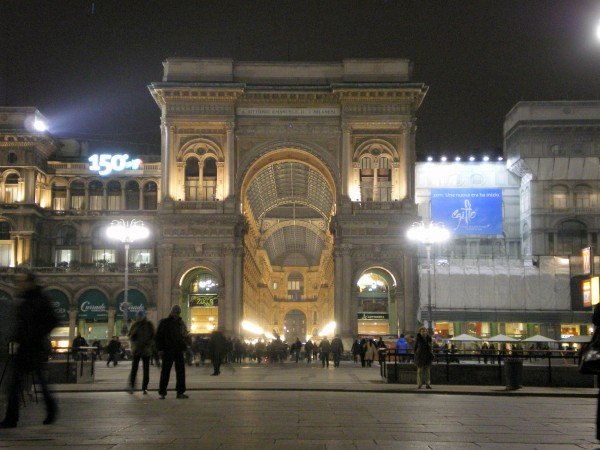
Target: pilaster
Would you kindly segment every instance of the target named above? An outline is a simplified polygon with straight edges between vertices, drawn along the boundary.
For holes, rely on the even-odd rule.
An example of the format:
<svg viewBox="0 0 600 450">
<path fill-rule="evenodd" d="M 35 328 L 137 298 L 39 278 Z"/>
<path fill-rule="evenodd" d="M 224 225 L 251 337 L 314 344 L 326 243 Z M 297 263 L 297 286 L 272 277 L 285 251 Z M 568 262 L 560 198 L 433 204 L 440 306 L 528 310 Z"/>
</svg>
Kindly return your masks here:
<svg viewBox="0 0 600 450">
<path fill-rule="evenodd" d="M 234 194 L 235 160 L 234 162 L 235 157 L 234 128 L 234 122 L 226 122 L 226 135 L 227 149 L 225 161 L 226 163 L 226 179 L 225 194 L 224 198 L 235 195 Z"/>
<path fill-rule="evenodd" d="M 158 261 L 160 262 L 158 265 L 159 272 L 158 281 L 158 294 L 156 300 L 158 318 L 166 317 L 169 314 L 171 306 L 172 266 L 173 248 L 172 244 L 163 243 L 158 245 Z"/>
</svg>

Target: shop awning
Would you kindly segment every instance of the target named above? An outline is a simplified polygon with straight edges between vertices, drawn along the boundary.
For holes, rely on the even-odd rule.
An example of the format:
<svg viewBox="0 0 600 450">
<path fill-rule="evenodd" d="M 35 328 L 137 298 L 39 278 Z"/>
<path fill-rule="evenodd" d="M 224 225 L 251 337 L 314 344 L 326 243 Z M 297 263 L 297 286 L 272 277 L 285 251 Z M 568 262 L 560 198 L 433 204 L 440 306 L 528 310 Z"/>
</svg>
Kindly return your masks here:
<svg viewBox="0 0 600 450">
<path fill-rule="evenodd" d="M 479 338 L 466 334 L 462 334 L 461 335 L 448 339 L 450 341 L 471 342 L 479 342 L 482 340 Z"/>
<path fill-rule="evenodd" d="M 96 289 L 91 289 L 84 292 L 78 299 L 78 318 L 90 321 L 96 321 L 100 322 L 108 320 L 108 299 L 102 292 Z"/>
<path fill-rule="evenodd" d="M 66 294 L 60 290 L 54 289 L 45 291 L 45 294 L 48 296 L 55 311 L 55 313 L 60 323 L 69 323 L 69 315 L 70 303 L 68 298 Z"/>
<path fill-rule="evenodd" d="M 498 335 L 485 339 L 485 341 L 492 342 L 519 342 L 519 340 L 515 338 L 507 336 L 502 334 L 498 334 Z"/>
<path fill-rule="evenodd" d="M 538 334 L 538 335 L 533 336 L 523 340 L 523 342 L 536 342 L 552 343 L 556 342 L 555 340 Z"/>
<path fill-rule="evenodd" d="M 132 320 L 135 318 L 138 311 L 147 311 L 147 299 L 143 293 L 136 289 L 128 289 L 128 319 Z M 117 297 L 117 303 L 118 307 L 116 313 L 116 318 L 121 320 L 124 316 L 124 305 L 123 307 L 124 299 L 124 291 L 121 291 Z"/>
</svg>

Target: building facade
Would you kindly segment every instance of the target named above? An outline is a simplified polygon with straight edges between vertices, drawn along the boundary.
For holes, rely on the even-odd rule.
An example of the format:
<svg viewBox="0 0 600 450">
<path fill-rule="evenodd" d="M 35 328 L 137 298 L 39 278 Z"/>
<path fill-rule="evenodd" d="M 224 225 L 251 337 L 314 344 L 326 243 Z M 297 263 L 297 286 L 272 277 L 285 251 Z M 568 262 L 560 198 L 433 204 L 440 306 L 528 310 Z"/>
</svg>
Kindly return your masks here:
<svg viewBox="0 0 600 450">
<path fill-rule="evenodd" d="M 408 60 L 345 60 L 339 63 L 251 63 L 220 59 L 172 58 L 164 62 L 164 79 L 148 87 L 160 110 L 162 142 L 159 156 L 139 156 L 120 148 L 99 152 L 82 142 L 57 139 L 33 125 L 44 118 L 35 108 L 0 108 L 0 302 L 16 297 L 11 278 L 19 267 L 33 268 L 47 288 L 62 322 L 53 339 L 68 343 L 78 331 L 89 339 L 105 339 L 119 331 L 136 310 L 145 309 L 153 321 L 167 315 L 172 305 L 182 305 L 184 319 L 193 333 L 207 333 L 217 327 L 230 335 L 253 335 L 240 326 L 244 320 L 266 332 L 282 334 L 287 340 L 317 335 L 333 321 L 341 336 L 413 334 L 419 322 L 434 320 L 437 333 L 446 336 L 469 332 L 486 337 L 499 332 L 519 337 L 540 333 L 552 337 L 588 333 L 589 314 L 579 305 L 580 247 L 597 249 L 600 136 L 600 102 L 519 103 L 506 117 L 504 161 L 417 162 L 415 152 L 415 116 L 428 88 L 410 80 L 412 67 Z M 443 220 L 447 212 L 453 234 L 449 242 L 434 246 L 432 264 L 428 264 L 423 249 L 408 240 L 405 233 L 415 221 Z M 126 262 L 123 245 L 107 239 L 106 226 L 119 219 L 144 221 L 151 238 L 133 243 Z M 123 311 L 125 265 L 130 269 L 127 315 Z M 481 211 L 474 200 L 484 198 Z"/>
<path fill-rule="evenodd" d="M 410 80 L 412 67 L 408 60 L 345 60 L 340 63 L 240 63 L 229 60 L 172 58 L 164 62 L 164 79 L 148 87 L 160 110 L 162 138 L 160 162 L 143 157 L 141 163 L 118 149 L 109 155 L 94 154 L 78 143 L 55 140 L 49 133 L 36 131 L 30 125 L 41 114 L 32 108 L 4 108 L 0 109 L 2 223 L 2 264 L 5 268 L 0 287 L 6 299 L 14 295 L 11 281 L 12 267 L 27 266 L 38 272 L 63 315 L 62 337 L 71 339 L 78 330 L 91 339 L 111 336 L 122 325 L 123 274 L 126 263 L 130 268 L 129 308 L 145 308 L 153 320 L 167 315 L 172 304 L 180 304 L 192 333 L 206 333 L 217 327 L 230 335 L 240 334 L 242 319 L 289 338 L 317 335 L 327 324 L 335 320 L 337 332 L 348 338 L 360 333 L 392 334 L 415 330 L 418 307 L 415 248 L 405 237 L 405 231 L 418 217 L 414 196 L 415 116 L 428 88 Z M 113 219 L 142 219 L 152 232 L 150 240 L 133 244 L 127 262 L 121 245 L 106 240 L 105 229 Z"/>
</svg>

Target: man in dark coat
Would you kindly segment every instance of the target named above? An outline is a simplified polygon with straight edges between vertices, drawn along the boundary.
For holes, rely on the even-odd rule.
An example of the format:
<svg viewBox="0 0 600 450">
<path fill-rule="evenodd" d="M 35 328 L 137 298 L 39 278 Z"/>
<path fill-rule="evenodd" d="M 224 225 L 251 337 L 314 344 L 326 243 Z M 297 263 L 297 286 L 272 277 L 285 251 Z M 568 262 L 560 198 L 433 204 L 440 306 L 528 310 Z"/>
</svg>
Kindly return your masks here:
<svg viewBox="0 0 600 450">
<path fill-rule="evenodd" d="M 305 355 L 307 362 L 307 363 L 311 363 L 312 358 L 312 354 L 314 347 L 313 341 L 309 339 L 306 343 L 305 346 Z"/>
<path fill-rule="evenodd" d="M 33 372 L 37 381 L 41 386 L 46 408 L 47 415 L 43 423 L 50 424 L 55 422 L 57 414 L 57 406 L 48 389 L 43 369 L 48 357 L 50 347 L 49 334 L 59 322 L 49 300 L 42 292 L 40 287 L 36 285 L 34 273 L 19 273 L 15 281 L 21 292 L 22 301 L 18 306 L 16 312 L 16 326 L 14 340 L 18 345 L 18 352 L 13 362 L 14 366 L 12 377 L 8 392 L 8 401 L 5 418 L 0 424 L 1 428 L 15 428 L 19 419 L 19 406 L 23 380 L 28 372 Z"/>
<path fill-rule="evenodd" d="M 319 346 L 322 364 L 323 369 L 325 366 L 329 367 L 329 354 L 331 350 L 331 346 L 330 342 L 327 338 L 326 335 L 320 343 Z"/>
<path fill-rule="evenodd" d="M 146 395 L 149 381 L 149 367 L 153 349 L 155 336 L 155 332 L 153 324 L 147 320 L 144 311 L 137 311 L 137 318 L 132 325 L 129 334 L 132 347 L 132 355 L 133 359 L 129 382 L 129 392 L 133 393 L 140 360 L 142 360 L 143 370 L 142 390 L 144 395 Z"/>
<path fill-rule="evenodd" d="M 181 318 L 181 307 L 178 305 L 173 305 L 169 316 L 161 320 L 158 326 L 156 337 L 156 346 L 162 358 L 162 365 L 159 386 L 159 390 L 160 400 L 166 397 L 168 384 L 172 367 L 175 363 L 177 399 L 187 399 L 185 380 L 185 365 L 183 353 L 187 348 L 189 336 L 185 324 Z"/>
<path fill-rule="evenodd" d="M 334 367 L 339 367 L 340 365 L 341 356 L 344 350 L 343 343 L 339 335 L 336 335 L 331 342 L 331 350 L 333 357 Z"/>
<path fill-rule="evenodd" d="M 76 337 L 74 339 L 72 345 L 73 352 L 75 360 L 79 360 L 86 357 L 85 356 L 84 354 L 85 350 L 81 350 L 81 347 L 87 347 L 88 345 L 86 339 L 82 337 L 81 333 L 78 333 Z"/>
<path fill-rule="evenodd" d="M 214 330 L 211 335 L 209 346 L 209 353 L 213 366 L 213 372 L 210 376 L 218 376 L 220 373 L 220 367 L 223 360 L 227 353 L 227 341 L 222 332 L 218 330 Z"/>
<path fill-rule="evenodd" d="M 118 364 L 118 359 L 122 349 L 122 345 L 119 340 L 118 336 L 113 336 L 107 347 L 108 358 L 106 366 L 108 367 L 111 361 L 113 362 L 113 368 Z"/>
</svg>

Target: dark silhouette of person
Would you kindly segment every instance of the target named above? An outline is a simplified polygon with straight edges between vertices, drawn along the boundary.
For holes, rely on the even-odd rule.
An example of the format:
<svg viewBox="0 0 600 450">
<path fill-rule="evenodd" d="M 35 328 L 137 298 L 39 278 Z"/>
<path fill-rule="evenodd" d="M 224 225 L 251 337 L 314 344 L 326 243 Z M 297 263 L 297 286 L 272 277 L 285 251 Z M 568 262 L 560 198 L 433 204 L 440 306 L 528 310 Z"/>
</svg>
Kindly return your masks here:
<svg viewBox="0 0 600 450">
<path fill-rule="evenodd" d="M 82 350 L 81 347 L 87 347 L 88 345 L 86 339 L 82 337 L 81 333 L 77 333 L 77 335 L 74 339 L 72 345 L 73 352 L 74 354 L 75 360 L 79 361 L 77 360 L 83 359 L 83 354 L 86 350 Z"/>
<path fill-rule="evenodd" d="M 311 363 L 312 358 L 312 354 L 314 347 L 313 341 L 309 339 L 305 344 L 305 358 L 306 356 L 307 363 Z"/>
<path fill-rule="evenodd" d="M 162 319 L 159 323 L 156 338 L 156 345 L 160 355 L 162 356 L 162 363 L 159 387 L 159 391 L 160 399 L 164 399 L 167 394 L 167 388 L 173 363 L 175 366 L 177 399 L 187 399 L 185 379 L 185 365 L 183 353 L 187 349 L 189 336 L 185 324 L 181 318 L 181 307 L 178 305 L 173 305 L 169 317 Z"/>
<path fill-rule="evenodd" d="M 43 424 L 47 425 L 55 422 L 57 415 L 57 403 L 49 392 L 44 372 L 45 365 L 51 348 L 49 335 L 59 322 L 49 299 L 42 292 L 41 287 L 36 284 L 35 274 L 29 272 L 17 274 L 15 281 L 22 299 L 16 310 L 15 324 L 16 326 L 14 340 L 18 345 L 18 350 L 13 362 L 13 372 L 8 391 L 8 401 L 5 418 L 0 424 L 2 428 L 16 428 L 19 418 L 19 397 L 22 391 L 23 382 L 27 373 L 32 372 L 41 386 L 47 414 Z"/>
<path fill-rule="evenodd" d="M 118 363 L 118 357 L 121 352 L 122 348 L 122 344 L 119 340 L 118 336 L 113 336 L 113 337 L 107 346 L 108 359 L 106 364 L 107 368 L 112 360 L 113 364 L 114 368 Z"/>
<path fill-rule="evenodd" d="M 129 332 L 132 348 L 132 355 L 133 359 L 129 382 L 129 392 L 133 393 L 140 360 L 142 360 L 143 371 L 142 390 L 144 395 L 146 395 L 149 381 L 149 368 L 154 344 L 155 332 L 153 324 L 147 320 L 144 311 L 137 311 L 137 317 L 131 327 Z"/>
<path fill-rule="evenodd" d="M 325 336 L 319 345 L 320 354 L 323 368 L 328 367 L 329 367 L 329 355 L 331 350 L 331 346 L 330 342 L 327 338 L 326 336 Z"/>
<path fill-rule="evenodd" d="M 222 332 L 218 330 L 214 330 L 211 335 L 209 346 L 209 352 L 210 356 L 213 366 L 213 372 L 210 376 L 218 376 L 220 373 L 220 367 L 227 353 L 227 341 Z"/>
<path fill-rule="evenodd" d="M 344 345 L 338 333 L 332 340 L 330 346 L 333 358 L 334 367 L 339 367 L 340 363 L 341 357 L 344 351 Z"/>
</svg>

